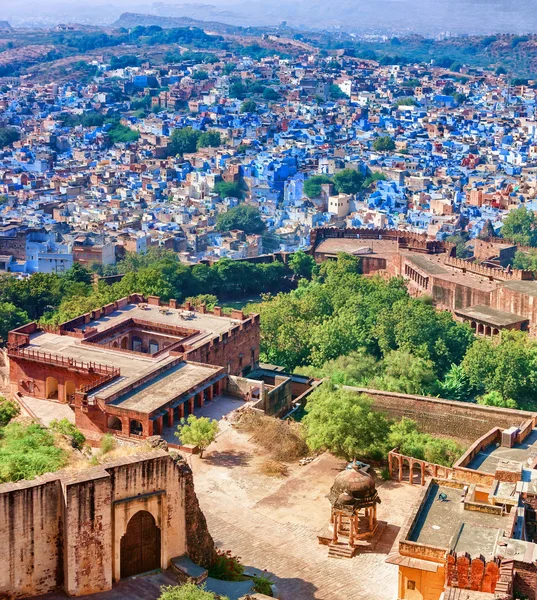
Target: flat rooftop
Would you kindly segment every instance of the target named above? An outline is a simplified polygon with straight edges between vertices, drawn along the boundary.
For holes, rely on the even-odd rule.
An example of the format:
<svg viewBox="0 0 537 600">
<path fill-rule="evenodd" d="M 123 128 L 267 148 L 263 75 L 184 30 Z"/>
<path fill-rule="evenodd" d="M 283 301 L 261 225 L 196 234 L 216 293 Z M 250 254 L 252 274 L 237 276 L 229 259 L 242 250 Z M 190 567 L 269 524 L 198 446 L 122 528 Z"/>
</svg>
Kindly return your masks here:
<svg viewBox="0 0 537 600">
<path fill-rule="evenodd" d="M 330 238 L 320 242 L 315 249 L 315 253 L 331 254 L 335 255 L 341 252 L 352 254 L 383 257 L 397 253 L 398 249 L 397 241 L 391 240 L 379 240 L 360 238 Z M 373 252 L 369 254 L 363 249 L 370 248 Z"/>
<path fill-rule="evenodd" d="M 517 443 L 511 448 L 499 446 L 496 442 L 487 446 L 474 457 L 466 467 L 467 468 L 487 473 L 494 474 L 501 460 L 508 460 L 527 464 L 537 457 L 537 429 L 533 429 L 532 431 L 522 443 Z"/>
<path fill-rule="evenodd" d="M 524 318 L 519 315 L 492 308 L 488 306 L 481 305 L 477 305 L 469 308 L 462 309 L 455 311 L 459 315 L 474 320 L 481 321 L 493 325 L 504 327 L 520 323 L 527 322 L 529 318 Z"/>
<path fill-rule="evenodd" d="M 112 401 L 110 405 L 147 414 L 151 413 L 190 391 L 194 390 L 204 382 L 216 376 L 222 368 L 212 367 L 182 362 L 152 379 L 146 383 Z M 110 393 L 109 388 L 105 392 Z"/>
<path fill-rule="evenodd" d="M 197 335 L 188 340 L 189 344 L 203 343 L 205 339 L 228 332 L 233 326 L 238 325 L 241 321 L 225 316 L 218 317 L 211 314 L 203 314 L 196 312 L 188 312 L 181 309 L 174 309 L 148 305 L 145 309 L 139 304 L 129 304 L 124 307 L 88 324 L 79 327 L 82 331 L 91 326 L 102 332 L 130 319 L 135 319 L 150 322 L 156 325 L 170 325 L 200 331 Z"/>
<path fill-rule="evenodd" d="M 449 549 L 453 548 L 460 552 L 467 552 L 471 555 L 481 554 L 492 557 L 497 540 L 502 536 L 505 527 L 509 526 L 509 518 L 494 514 L 464 510 L 464 504 L 461 500 L 462 494 L 462 489 L 433 484 L 424 500 L 421 510 L 413 527 L 408 536 L 409 541 L 441 548 Z M 447 501 L 443 502 L 438 499 L 440 493 L 447 495 Z"/>
<path fill-rule="evenodd" d="M 120 377 L 94 390 L 90 396 L 109 397 L 152 373 L 178 361 L 177 356 L 170 356 L 169 352 L 164 351 L 155 357 L 108 347 L 103 345 L 82 343 L 84 340 L 73 336 L 39 331 L 30 336 L 30 342 L 25 349 L 48 353 L 88 363 L 92 362 L 120 369 Z M 129 304 L 121 309 L 79 327 L 82 331 L 91 326 L 99 332 L 103 332 L 124 322 L 132 319 L 154 323 L 154 325 L 183 327 L 198 332 L 188 337 L 187 345 L 196 347 L 205 343 L 214 337 L 226 333 L 242 322 L 226 316 L 219 317 L 209 314 L 152 306 L 143 309 L 137 304 Z M 149 412 L 180 395 L 183 390 L 195 387 L 198 383 L 214 374 L 214 369 L 182 363 L 155 377 L 150 384 L 138 389 L 140 393 L 130 397 L 124 397 L 122 406 L 145 412 Z M 146 396 L 145 400 L 140 397 L 143 389 Z"/>
<path fill-rule="evenodd" d="M 497 288 L 498 282 L 492 282 L 487 278 L 481 275 L 472 273 L 468 271 L 465 273 L 460 269 L 455 268 L 445 264 L 446 254 L 433 255 L 421 254 L 410 252 L 403 252 L 405 259 L 412 263 L 426 273 L 436 278 L 468 287 L 477 289 L 483 292 L 491 292 Z"/>
</svg>

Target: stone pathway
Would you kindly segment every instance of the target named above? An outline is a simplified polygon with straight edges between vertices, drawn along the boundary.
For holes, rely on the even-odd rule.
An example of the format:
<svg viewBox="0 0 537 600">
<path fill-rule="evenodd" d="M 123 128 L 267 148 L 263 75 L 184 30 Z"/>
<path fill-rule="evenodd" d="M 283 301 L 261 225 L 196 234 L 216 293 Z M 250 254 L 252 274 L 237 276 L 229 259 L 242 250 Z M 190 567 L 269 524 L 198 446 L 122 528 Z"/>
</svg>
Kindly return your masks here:
<svg viewBox="0 0 537 600">
<path fill-rule="evenodd" d="M 410 507 L 422 488 L 394 482 L 378 482 L 382 503 L 379 507 L 379 519 L 388 522 L 374 550 L 346 560 L 328 558 L 328 548 L 318 544 L 317 533 L 328 525 L 329 507 L 326 495 L 341 464 L 331 456 L 325 455 L 305 467 L 291 466 L 289 478 L 277 479 L 259 475 L 256 468 L 258 450 L 243 436 L 232 430 L 220 437 L 216 446 L 212 446 L 205 460 L 192 459 L 197 495 L 208 522 L 209 528 L 218 546 L 239 556 L 244 565 L 266 570 L 272 577 L 276 584 L 282 600 L 395 600 L 397 592 L 398 567 L 384 563 Z"/>
</svg>

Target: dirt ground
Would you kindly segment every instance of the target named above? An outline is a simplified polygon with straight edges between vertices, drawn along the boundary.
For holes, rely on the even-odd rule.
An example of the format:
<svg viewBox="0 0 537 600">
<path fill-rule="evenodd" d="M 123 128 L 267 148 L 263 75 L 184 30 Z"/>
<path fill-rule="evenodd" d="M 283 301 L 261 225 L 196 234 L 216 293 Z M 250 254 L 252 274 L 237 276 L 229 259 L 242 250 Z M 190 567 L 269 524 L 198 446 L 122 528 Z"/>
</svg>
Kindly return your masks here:
<svg viewBox="0 0 537 600">
<path fill-rule="evenodd" d="M 345 463 L 328 454 L 323 454 L 308 465 L 288 464 L 288 476 L 282 478 L 263 475 L 258 468 L 266 455 L 244 435 L 233 428 L 226 428 L 202 458 L 189 457 L 195 476 L 196 490 L 213 536 L 219 546 L 241 557 L 243 564 L 266 570 L 271 573 L 283 600 L 391 600 L 397 597 L 397 567 L 384 563 L 402 525 L 421 489 L 417 486 L 379 480 L 377 486 L 381 500 L 378 510 L 378 519 L 386 522 L 374 550 L 348 560 L 328 559 L 328 548 L 319 545 L 316 535 L 328 525 L 329 503 L 326 497 L 337 473 L 345 467 Z"/>
</svg>

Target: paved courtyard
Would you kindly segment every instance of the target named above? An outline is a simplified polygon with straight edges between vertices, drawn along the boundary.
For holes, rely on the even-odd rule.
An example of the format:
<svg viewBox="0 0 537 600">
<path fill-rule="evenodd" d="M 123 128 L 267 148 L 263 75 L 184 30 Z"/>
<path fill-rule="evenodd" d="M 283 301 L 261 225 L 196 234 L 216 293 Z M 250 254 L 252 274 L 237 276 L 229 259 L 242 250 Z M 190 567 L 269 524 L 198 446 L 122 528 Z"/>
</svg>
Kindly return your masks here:
<svg viewBox="0 0 537 600">
<path fill-rule="evenodd" d="M 395 600 L 397 585 L 397 567 L 384 562 L 414 501 L 422 488 L 394 482 L 379 482 L 378 487 L 381 500 L 378 513 L 379 519 L 388 522 L 374 550 L 350 560 L 329 559 L 327 547 L 318 545 L 316 534 L 328 524 L 329 504 L 326 496 L 338 472 L 345 464 L 326 453 L 307 466 L 290 465 L 288 477 L 280 479 L 263 475 L 258 471 L 263 455 L 244 435 L 228 427 L 207 451 L 204 459 L 189 457 L 195 473 L 196 490 L 211 532 L 219 546 L 239 556 L 245 565 L 265 569 L 273 575 L 283 600 Z"/>
</svg>

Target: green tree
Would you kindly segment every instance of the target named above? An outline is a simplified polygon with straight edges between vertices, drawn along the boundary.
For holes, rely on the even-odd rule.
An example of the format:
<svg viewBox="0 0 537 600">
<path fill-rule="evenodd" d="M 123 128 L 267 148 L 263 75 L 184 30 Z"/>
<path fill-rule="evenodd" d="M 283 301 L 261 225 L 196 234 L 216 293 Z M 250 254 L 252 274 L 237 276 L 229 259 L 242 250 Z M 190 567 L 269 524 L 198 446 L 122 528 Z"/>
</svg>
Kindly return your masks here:
<svg viewBox="0 0 537 600">
<path fill-rule="evenodd" d="M 7 344 L 8 332 L 30 321 L 30 319 L 25 311 L 20 309 L 11 302 L 0 302 L 0 346 Z"/>
<path fill-rule="evenodd" d="M 511 240 L 520 245 L 537 246 L 537 234 L 535 214 L 524 206 L 510 211 L 504 219 L 501 233 L 503 237 Z"/>
<path fill-rule="evenodd" d="M 379 458 L 385 454 L 385 443 L 389 430 L 389 423 L 383 415 L 372 410 L 371 402 L 367 397 L 358 395 L 350 391 L 336 388 L 331 383 L 326 383 L 309 396 L 306 406 L 306 414 L 302 421 L 304 426 L 307 444 L 313 451 L 328 450 L 335 454 L 348 460 L 359 458 Z"/>
<path fill-rule="evenodd" d="M 12 127 L 0 127 L 0 148 L 3 148 L 12 144 L 20 139 L 20 134 L 18 130 Z"/>
<path fill-rule="evenodd" d="M 486 394 L 494 391 L 499 392 L 504 400 L 513 399 L 519 407 L 533 409 L 537 395 L 537 346 L 524 332 L 508 331 L 503 331 L 499 341 L 495 340 L 482 339 L 476 340 L 465 355 L 462 365 L 469 379 L 473 392 L 477 395 Z"/>
<path fill-rule="evenodd" d="M 337 84 L 331 84 L 329 90 L 329 95 L 331 100 L 335 101 L 341 99 L 348 99 L 347 93 L 346 95 Z"/>
<path fill-rule="evenodd" d="M 190 127 L 186 127 L 179 129 L 175 129 L 172 134 L 168 146 L 168 153 L 171 155 L 182 155 L 186 153 L 192 153 L 196 151 L 198 141 L 201 136 L 201 132 Z"/>
<path fill-rule="evenodd" d="M 187 583 L 180 586 L 166 586 L 161 588 L 161 593 L 158 600 L 229 600 L 225 597 L 219 596 L 205 589 L 205 586 L 199 587 L 193 583 Z"/>
<path fill-rule="evenodd" d="M 444 379 L 440 384 L 440 394 L 447 399 L 462 401 L 467 401 L 472 397 L 470 380 L 462 365 L 458 365 L 452 364 Z"/>
<path fill-rule="evenodd" d="M 107 131 L 111 141 L 113 144 L 124 143 L 129 143 L 136 142 L 140 136 L 139 132 L 135 131 L 128 127 L 118 122 L 111 128 Z"/>
<path fill-rule="evenodd" d="M 357 170 L 351 169 L 344 169 L 334 175 L 333 182 L 338 193 L 351 194 L 356 194 L 361 190 L 366 177 Z"/>
<path fill-rule="evenodd" d="M 462 455 L 463 448 L 453 440 L 438 438 L 419 432 L 416 422 L 408 418 L 404 417 L 400 421 L 391 425 L 387 444 L 390 449 L 396 448 L 404 455 L 446 466 L 452 466 L 455 461 Z"/>
<path fill-rule="evenodd" d="M 276 101 L 280 99 L 280 95 L 275 89 L 270 87 L 266 87 L 263 93 L 263 98 L 268 101 Z"/>
<path fill-rule="evenodd" d="M 250 99 L 244 101 L 241 105 L 240 110 L 241 113 L 253 113 L 257 112 L 257 104 L 254 100 Z"/>
<path fill-rule="evenodd" d="M 528 252 L 517 250 L 517 251 L 513 260 L 513 268 L 518 269 L 524 270 L 537 271 L 537 250 L 533 250 Z"/>
<path fill-rule="evenodd" d="M 388 353 L 382 363 L 382 374 L 374 378 L 369 384 L 372 388 L 401 393 L 424 395 L 436 392 L 436 376 L 432 362 L 404 351 L 400 350 Z"/>
<path fill-rule="evenodd" d="M 216 183 L 214 190 L 222 198 L 230 197 L 239 199 L 243 199 L 243 194 L 240 183 L 236 182 L 231 182 L 221 181 Z"/>
<path fill-rule="evenodd" d="M 375 331 L 380 349 L 384 355 L 393 350 L 401 349 L 413 355 L 432 362 L 433 367 L 438 376 L 442 377 L 453 364 L 459 364 L 463 358 L 466 351 L 474 341 L 473 333 L 467 325 L 455 322 L 451 314 L 446 311 L 439 312 L 430 304 L 425 302 L 421 299 L 403 299 L 381 312 L 378 318 L 378 323 Z"/>
<path fill-rule="evenodd" d="M 231 98 L 235 98 L 240 100 L 244 99 L 247 93 L 247 89 L 245 85 L 240 81 L 236 81 L 231 84 L 229 88 L 229 95 Z"/>
<path fill-rule="evenodd" d="M 395 150 L 395 143 L 390 136 L 382 136 L 378 138 L 373 142 L 373 149 L 377 152 L 387 152 Z"/>
<path fill-rule="evenodd" d="M 240 205 L 231 209 L 226 212 L 219 215 L 217 220 L 216 227 L 218 231 L 225 232 L 237 229 L 243 231 L 248 234 L 259 234 L 263 232 L 266 226 L 261 217 L 258 208 L 253 206 L 244 204 Z"/>
<path fill-rule="evenodd" d="M 312 256 L 307 254 L 304 251 L 300 250 L 293 253 L 289 258 L 288 264 L 292 272 L 299 277 L 310 280 L 317 269 L 316 263 Z"/>
<path fill-rule="evenodd" d="M 213 130 L 209 130 L 209 131 L 202 133 L 198 140 L 196 145 L 197 149 L 208 147 L 219 147 L 221 144 L 221 136 L 220 132 Z"/>
<path fill-rule="evenodd" d="M 208 79 L 209 75 L 207 71 L 203 70 L 198 70 L 193 72 L 191 76 L 195 81 L 203 81 Z"/>
<path fill-rule="evenodd" d="M 10 421 L 20 414 L 20 407 L 16 402 L 9 400 L 2 396 L 0 396 L 0 427 L 4 427 L 9 424 Z"/>
<path fill-rule="evenodd" d="M 307 367 L 302 367 L 295 370 L 296 373 L 318 378 L 329 378 L 332 383 L 336 385 L 341 385 L 361 387 L 369 387 L 370 382 L 380 371 L 380 364 L 377 359 L 362 348 L 351 353 L 326 362 L 321 368 Z"/>
<path fill-rule="evenodd" d="M 497 391 L 492 391 L 487 393 L 482 396 L 477 398 L 477 403 L 481 405 L 492 406 L 504 408 L 518 408 L 517 404 L 514 400 L 510 398 L 504 399 L 501 393 Z"/>
<path fill-rule="evenodd" d="M 310 198 L 318 198 L 321 194 L 322 190 L 321 185 L 332 183 L 332 179 L 325 175 L 314 175 L 305 181 L 304 186 L 304 193 Z"/>
<path fill-rule="evenodd" d="M 204 453 L 207 448 L 216 438 L 219 428 L 218 422 L 207 417 L 197 417 L 191 413 L 186 420 L 182 419 L 175 435 L 182 444 L 189 444 L 197 446 L 200 452 L 200 458 L 203 458 Z"/>
</svg>

